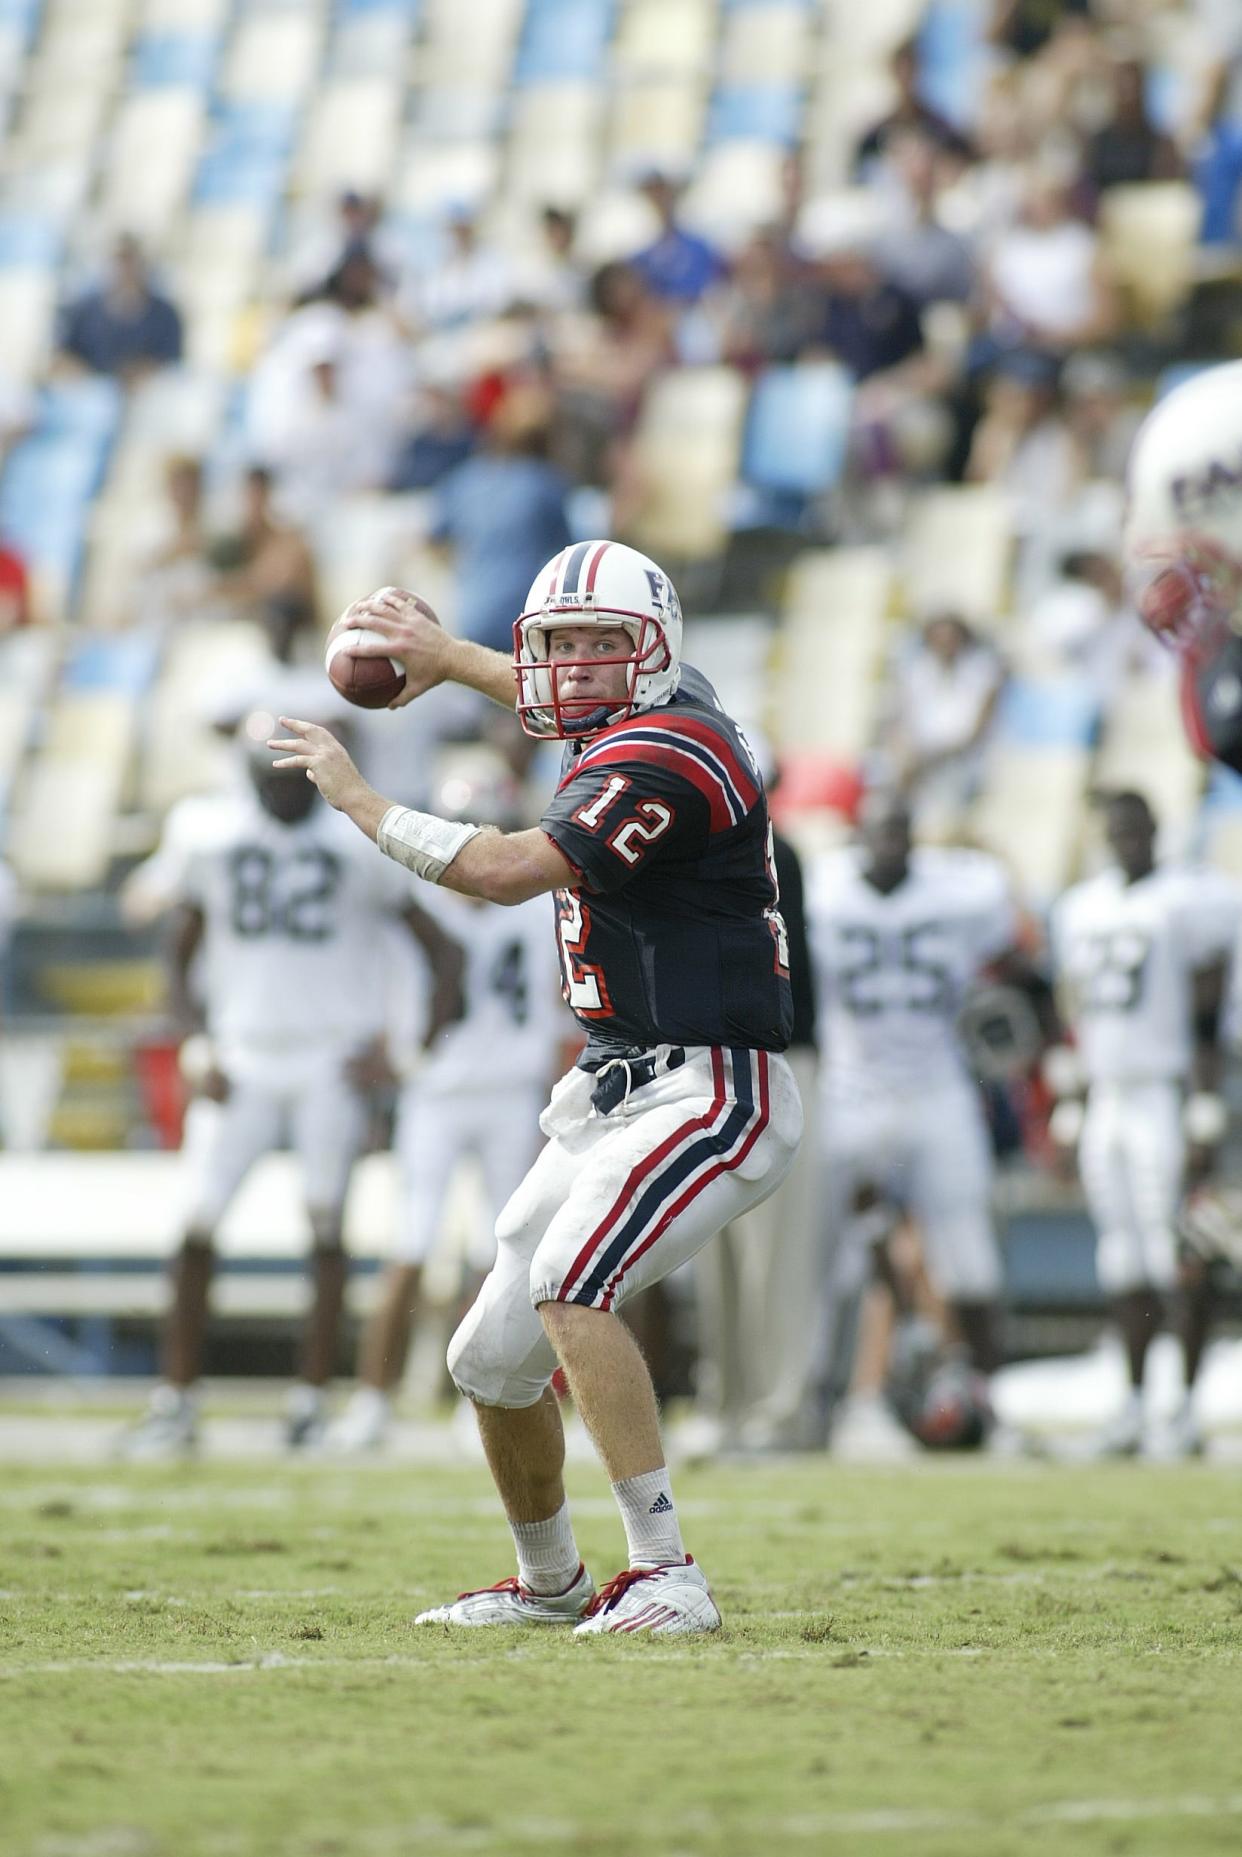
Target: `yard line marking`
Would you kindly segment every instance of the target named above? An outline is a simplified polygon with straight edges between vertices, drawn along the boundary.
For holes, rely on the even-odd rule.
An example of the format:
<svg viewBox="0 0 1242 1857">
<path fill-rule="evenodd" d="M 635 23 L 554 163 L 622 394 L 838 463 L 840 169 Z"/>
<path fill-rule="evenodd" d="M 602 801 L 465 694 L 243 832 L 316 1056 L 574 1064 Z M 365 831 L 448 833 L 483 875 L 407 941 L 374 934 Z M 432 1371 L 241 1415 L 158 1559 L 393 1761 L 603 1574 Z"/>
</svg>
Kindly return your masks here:
<svg viewBox="0 0 1242 1857">
<path fill-rule="evenodd" d="M 860 1811 L 730 1816 L 734 1831 L 752 1829 L 763 1837 L 814 1840 L 837 1834 L 858 1837 L 1007 1829 L 1031 1829 L 1055 1824 L 1138 1823 L 1166 1819 L 1224 1819 L 1242 1815 L 1242 1794 L 1210 1795 L 1191 1794 L 1160 1798 L 1059 1800 L 1005 1814 L 895 1807 Z M 354 1827 L 350 1839 L 351 1851 L 377 1854 L 423 1848 L 493 1851 L 496 1847 L 497 1827 L 478 1824 L 464 1825 L 430 1815 L 385 1827 Z M 144 1857 L 155 1845 L 138 1826 L 115 1826 L 80 1834 L 44 1837 L 30 1848 L 33 1857 Z M 505 1845 L 538 1849 L 557 1844 L 578 1845 L 585 1828 L 580 1820 L 530 1816 L 504 1821 Z M 648 1826 L 637 1820 L 632 1827 L 636 1841 L 657 1832 L 664 1839 L 686 1839 L 719 1832 L 723 1816 L 701 1810 L 663 1815 Z M 195 1847 L 207 1857 L 235 1857 L 238 1841 L 228 1833 L 198 1836 Z"/>
</svg>

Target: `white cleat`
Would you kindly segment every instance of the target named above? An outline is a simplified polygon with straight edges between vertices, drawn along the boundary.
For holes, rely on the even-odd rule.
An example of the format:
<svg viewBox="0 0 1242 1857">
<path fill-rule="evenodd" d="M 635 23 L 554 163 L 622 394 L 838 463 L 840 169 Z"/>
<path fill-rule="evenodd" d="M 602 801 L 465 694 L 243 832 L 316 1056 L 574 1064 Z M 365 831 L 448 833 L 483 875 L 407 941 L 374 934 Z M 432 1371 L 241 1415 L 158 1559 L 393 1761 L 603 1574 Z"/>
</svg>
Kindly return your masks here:
<svg viewBox="0 0 1242 1857">
<path fill-rule="evenodd" d="M 1144 1438 L 1143 1414 L 1139 1402 L 1131 1400 L 1089 1441 L 1087 1455 L 1090 1460 L 1105 1460 L 1137 1456 L 1142 1450 Z"/>
<path fill-rule="evenodd" d="M 576 1626 L 574 1636 L 601 1634 L 696 1635 L 720 1630 L 722 1619 L 702 1570 L 689 1556 L 684 1564 L 672 1563 L 652 1568 L 625 1569 L 608 1582 L 591 1602 L 581 1623 Z"/>
<path fill-rule="evenodd" d="M 834 1458 L 844 1462 L 864 1464 L 879 1464 L 908 1462 L 922 1455 L 921 1447 L 880 1396 L 855 1395 L 844 1403 L 832 1427 L 829 1447 Z"/>
<path fill-rule="evenodd" d="M 1165 1427 L 1144 1441 L 1144 1454 L 1162 1461 L 1182 1461 L 1205 1455 L 1206 1445 L 1194 1408 L 1188 1403 L 1182 1406 Z"/>
<path fill-rule="evenodd" d="M 391 1416 L 391 1407 L 387 1396 L 377 1388 L 362 1386 L 355 1390 L 342 1414 L 328 1426 L 324 1440 L 325 1450 L 334 1455 L 356 1455 L 379 1449 L 385 1441 Z"/>
<path fill-rule="evenodd" d="M 595 1596 L 594 1581 L 581 1563 L 574 1581 L 561 1594 L 547 1595 L 537 1594 L 522 1584 L 518 1576 L 510 1576 L 491 1587 L 461 1594 L 450 1604 L 430 1609 L 416 1616 L 415 1624 L 441 1624 L 453 1627 L 573 1625 L 583 1617 Z"/>
<path fill-rule="evenodd" d="M 132 1462 L 153 1462 L 168 1461 L 193 1455 L 198 1449 L 198 1403 L 193 1394 L 162 1383 L 151 1394 L 147 1412 L 142 1419 L 123 1433 L 116 1444 L 116 1456 Z"/>
</svg>

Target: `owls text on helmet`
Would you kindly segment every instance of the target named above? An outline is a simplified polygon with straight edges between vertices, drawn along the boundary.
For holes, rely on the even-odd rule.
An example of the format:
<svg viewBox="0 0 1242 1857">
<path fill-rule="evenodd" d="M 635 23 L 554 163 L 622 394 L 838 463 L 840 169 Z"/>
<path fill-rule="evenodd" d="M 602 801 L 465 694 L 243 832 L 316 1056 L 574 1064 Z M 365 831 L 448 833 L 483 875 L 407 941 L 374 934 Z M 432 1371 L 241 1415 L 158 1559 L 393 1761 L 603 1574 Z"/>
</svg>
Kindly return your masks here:
<svg viewBox="0 0 1242 1857">
<path fill-rule="evenodd" d="M 1149 413 L 1135 439 L 1127 469 L 1126 566 L 1140 616 L 1156 635 L 1179 645 L 1204 645 L 1228 624 L 1242 631 L 1242 361 L 1203 369 L 1171 391 Z"/>
<path fill-rule="evenodd" d="M 517 714 L 528 734 L 574 740 L 669 701 L 679 687 L 683 619 L 675 587 L 654 561 L 624 544 L 598 539 L 571 545 L 544 566 L 531 587 L 525 610 L 515 624 L 515 668 L 518 680 Z M 584 715 L 562 687 L 565 675 L 588 661 L 577 658 L 559 658 L 552 663 L 549 632 L 561 625 L 625 632 L 632 648 L 620 661 L 628 666 L 624 696 Z"/>
</svg>

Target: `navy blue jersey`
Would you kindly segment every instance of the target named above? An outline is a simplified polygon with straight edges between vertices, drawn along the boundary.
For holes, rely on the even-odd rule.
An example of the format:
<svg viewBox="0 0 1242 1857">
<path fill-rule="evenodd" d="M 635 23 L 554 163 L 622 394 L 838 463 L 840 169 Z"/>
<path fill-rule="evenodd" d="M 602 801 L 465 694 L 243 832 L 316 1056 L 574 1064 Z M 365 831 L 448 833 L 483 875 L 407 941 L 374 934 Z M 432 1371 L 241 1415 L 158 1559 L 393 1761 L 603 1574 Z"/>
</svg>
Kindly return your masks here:
<svg viewBox="0 0 1242 1857">
<path fill-rule="evenodd" d="M 747 746 L 703 675 L 684 666 L 680 689 L 670 703 L 618 723 L 567 749 L 557 794 L 544 813 L 541 826 L 582 877 L 577 886 L 556 892 L 564 996 L 589 1037 L 585 1064 L 663 1043 L 785 1049 L 790 1039 L 792 1012 L 785 927 L 780 916 L 765 795 Z"/>
</svg>

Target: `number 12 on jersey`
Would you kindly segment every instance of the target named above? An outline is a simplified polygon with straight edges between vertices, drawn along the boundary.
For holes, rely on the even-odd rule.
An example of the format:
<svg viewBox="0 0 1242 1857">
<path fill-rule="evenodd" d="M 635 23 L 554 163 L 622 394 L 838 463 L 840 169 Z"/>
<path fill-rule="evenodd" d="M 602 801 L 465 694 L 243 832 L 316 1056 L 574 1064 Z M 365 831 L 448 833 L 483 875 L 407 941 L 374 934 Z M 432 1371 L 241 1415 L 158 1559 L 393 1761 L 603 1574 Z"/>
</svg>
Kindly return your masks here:
<svg viewBox="0 0 1242 1857">
<path fill-rule="evenodd" d="M 591 926 L 589 909 L 576 890 L 561 890 L 556 892 L 558 915 L 558 933 L 563 973 L 563 995 L 571 1010 L 581 1017 L 600 1018 L 612 1016 L 613 1010 L 601 966 L 583 960 Z"/>
</svg>

